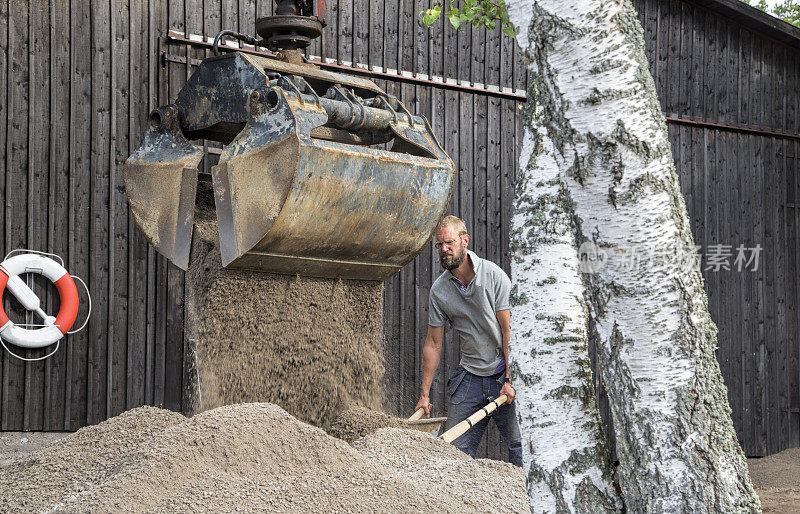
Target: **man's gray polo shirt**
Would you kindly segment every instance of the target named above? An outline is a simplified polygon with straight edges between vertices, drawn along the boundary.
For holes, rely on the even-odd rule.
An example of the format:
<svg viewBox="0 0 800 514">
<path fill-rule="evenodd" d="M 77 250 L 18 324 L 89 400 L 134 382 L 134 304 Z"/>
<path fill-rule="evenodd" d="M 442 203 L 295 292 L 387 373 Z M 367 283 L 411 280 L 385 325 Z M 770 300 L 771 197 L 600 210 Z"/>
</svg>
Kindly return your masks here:
<svg viewBox="0 0 800 514">
<path fill-rule="evenodd" d="M 462 293 L 457 280 L 449 270 L 442 273 L 432 285 L 429 298 L 429 326 L 440 327 L 448 321 L 460 337 L 461 358 L 460 365 L 470 372 L 480 376 L 488 376 L 493 375 L 503 357 L 501 329 L 496 317 L 496 311 L 510 309 L 510 295 L 511 283 L 509 278 L 501 268 L 493 262 L 479 258 L 474 252 L 467 251 L 475 272 L 475 276 L 466 287 L 466 292 Z"/>
</svg>

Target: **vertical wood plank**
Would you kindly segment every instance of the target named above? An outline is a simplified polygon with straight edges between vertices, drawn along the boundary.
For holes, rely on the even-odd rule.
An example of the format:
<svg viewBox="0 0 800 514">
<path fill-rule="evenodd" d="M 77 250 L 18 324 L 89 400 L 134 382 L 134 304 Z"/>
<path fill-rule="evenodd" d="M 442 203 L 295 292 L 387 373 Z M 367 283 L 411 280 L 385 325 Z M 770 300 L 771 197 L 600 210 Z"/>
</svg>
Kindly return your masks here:
<svg viewBox="0 0 800 514">
<path fill-rule="evenodd" d="M 488 108 L 488 97 L 481 95 L 474 95 L 472 100 L 474 105 L 474 116 L 473 120 L 475 124 L 474 138 L 473 191 L 473 211 L 468 217 L 471 228 L 470 232 L 472 239 L 469 246 L 482 258 L 487 258 L 487 207 L 488 201 L 487 178 Z"/>
<path fill-rule="evenodd" d="M 744 440 L 744 428 L 743 393 L 741 377 L 741 363 L 743 359 L 743 342 L 745 331 L 746 315 L 745 291 L 749 272 L 744 271 L 740 272 L 736 269 L 734 284 L 729 297 L 738 299 L 731 303 L 732 313 L 727 322 L 731 336 L 731 353 L 733 357 L 726 383 L 728 389 L 729 401 L 732 407 L 732 415 L 735 428 L 740 441 Z M 730 198 L 733 203 L 734 212 L 739 212 L 746 216 L 746 174 L 739 171 L 740 162 L 742 151 L 741 146 L 743 142 L 740 135 L 732 135 L 731 160 L 733 164 L 734 176 L 730 178 L 731 186 Z M 748 246 L 748 239 L 744 224 L 732 219 L 734 230 L 733 240 L 736 247 L 740 245 Z"/>
<path fill-rule="evenodd" d="M 164 404 L 165 408 L 178 411 L 182 410 L 184 373 L 185 375 L 183 322 L 184 314 L 184 272 L 169 261 L 166 265 L 166 294 L 165 345 Z M 168 102 L 173 100 L 185 83 L 187 76 L 187 67 L 172 66 L 168 68 Z M 185 1 L 172 1 L 169 6 L 169 27 L 174 30 L 186 31 L 187 7 Z M 238 30 L 238 6 L 231 0 L 222 0 L 222 27 L 233 27 Z"/>
<path fill-rule="evenodd" d="M 67 259 L 69 243 L 68 219 L 71 206 L 69 202 L 69 89 L 56 81 L 48 80 L 50 101 L 49 110 L 49 177 L 48 210 L 50 214 L 47 226 L 47 251 L 55 253 Z M 55 355 L 45 361 L 45 385 L 44 430 L 65 430 L 65 407 L 69 400 L 65 393 L 70 369 L 67 358 L 68 347 L 75 340 L 70 336 Z M 66 0 L 53 0 L 49 10 L 49 25 L 46 29 L 49 33 L 49 77 L 69 77 L 69 6 Z M 58 308 L 57 295 L 50 289 L 46 300 L 47 312 L 53 312 Z M 71 263 L 67 262 L 68 270 Z"/>
<path fill-rule="evenodd" d="M 86 280 L 91 292 L 96 291 L 89 270 L 90 197 L 91 135 L 92 120 L 91 97 L 91 60 L 85 57 L 91 53 L 91 41 L 86 37 L 87 27 L 91 26 L 91 17 L 89 6 L 82 2 L 70 2 L 70 75 L 69 172 L 69 238 L 69 251 L 67 260 L 71 266 L 70 271 Z M 67 382 L 65 414 L 65 429 L 74 430 L 87 424 L 89 409 L 89 373 L 88 349 L 89 345 L 89 326 L 83 331 L 71 337 L 66 349 L 70 378 Z"/>
<path fill-rule="evenodd" d="M 775 228 L 777 224 L 777 195 L 776 172 L 772 158 L 773 148 L 772 141 L 765 138 L 763 142 L 762 157 L 762 175 L 764 183 L 764 246 L 765 250 L 764 267 L 764 313 L 765 337 L 763 342 L 764 348 L 764 373 L 761 377 L 762 393 L 762 406 L 765 416 L 761 425 L 761 434 L 765 441 L 765 449 L 768 454 L 774 443 L 776 435 L 772 429 L 777 423 L 777 414 L 773 404 L 777 395 L 777 387 L 775 371 L 777 364 L 775 360 L 777 356 L 777 343 L 779 336 L 777 324 L 777 297 L 778 291 L 776 280 L 775 254 L 778 250 L 778 243 Z"/>
<path fill-rule="evenodd" d="M 653 76 L 659 98 L 662 99 L 662 106 L 666 97 L 667 73 L 667 66 L 669 47 L 670 7 L 670 2 L 657 2 L 656 25 L 656 57 Z"/>
<path fill-rule="evenodd" d="M 703 78 L 705 38 L 702 10 L 693 6 L 691 13 L 691 33 L 692 43 L 690 51 L 690 58 L 691 62 L 690 67 L 689 88 L 690 94 L 688 114 L 694 116 L 702 114 L 703 98 L 704 100 L 702 84 Z"/>
<path fill-rule="evenodd" d="M 368 36 L 369 40 L 369 55 L 368 60 L 369 68 L 372 69 L 377 66 L 385 69 L 384 55 L 384 51 L 386 44 L 385 35 L 384 10 L 385 2 L 378 0 L 367 0 L 369 5 L 369 32 Z"/>
<path fill-rule="evenodd" d="M 49 139 L 40 135 L 48 133 L 50 127 L 49 112 L 49 64 L 50 60 L 49 43 L 49 9 L 36 9 L 31 4 L 28 14 L 29 27 L 27 44 L 28 54 L 27 72 L 29 76 L 28 136 L 28 196 L 27 201 L 28 217 L 27 234 L 28 248 L 39 251 L 47 251 L 48 234 L 49 172 Z M 45 389 L 49 377 L 45 372 L 46 361 L 25 362 L 25 412 L 23 426 L 24 430 L 41 429 L 44 423 Z M 46 279 L 30 275 L 29 282 L 35 294 L 47 305 L 49 286 Z M 23 352 L 26 358 L 41 358 L 56 347 Z M 26 313 L 27 323 L 41 323 L 40 319 L 32 312 Z"/>
<path fill-rule="evenodd" d="M 800 333 L 800 279 L 798 275 L 800 264 L 800 209 L 794 208 L 788 214 L 794 225 L 794 231 L 788 234 L 789 240 L 789 246 L 794 253 L 794 257 L 790 262 L 789 271 L 792 278 L 793 292 L 791 299 L 793 309 L 791 312 L 789 334 L 791 335 L 789 343 L 789 408 L 800 408 Z M 798 175 L 800 171 L 800 146 L 794 141 L 786 144 L 787 155 L 792 157 L 787 158 L 788 174 L 791 179 L 791 185 L 790 192 L 793 204 L 797 205 L 799 199 L 800 181 Z M 788 52 L 784 62 L 787 68 L 787 89 L 793 88 L 800 84 L 800 59 L 795 59 L 795 52 Z M 788 130 L 796 130 L 798 126 L 798 111 L 796 103 L 786 99 L 786 126 Z M 797 415 L 793 415 L 791 423 L 789 446 L 794 447 L 800 445 L 800 423 Z"/>
<path fill-rule="evenodd" d="M 370 55 L 370 0 L 354 0 L 353 16 L 354 24 L 353 47 L 353 60 L 355 63 L 366 64 L 369 62 Z"/>
<path fill-rule="evenodd" d="M 742 328 L 742 363 L 739 369 L 742 392 L 742 419 L 741 432 L 744 443 L 744 450 L 747 455 L 756 455 L 756 449 L 754 445 L 754 424 L 753 419 L 756 411 L 754 400 L 755 353 L 757 346 L 756 338 L 759 323 L 757 307 L 758 303 L 758 282 L 756 273 L 748 273 L 745 277 L 743 292 L 745 300 L 745 305 Z M 753 163 L 753 138 L 745 134 L 740 140 L 743 147 L 742 164 L 743 188 L 742 186 L 743 209 L 751 219 L 756 214 L 753 210 L 760 209 L 760 200 L 755 189 L 755 167 Z M 746 246 L 753 247 L 761 242 L 761 238 L 756 235 L 754 223 L 744 224 L 743 231 Z"/>
<path fill-rule="evenodd" d="M 459 79 L 459 53 L 460 49 L 459 44 L 460 33 L 448 22 L 443 22 L 443 41 L 444 39 L 442 54 L 443 63 L 442 76 L 446 79 Z"/>
<path fill-rule="evenodd" d="M 399 31 L 399 0 L 391 0 L 383 3 L 383 12 L 384 18 L 383 23 L 383 65 L 384 69 L 389 68 L 397 70 L 400 69 L 399 62 L 399 40 L 400 36 Z M 387 92 L 389 92 L 389 87 L 387 83 Z"/>
<path fill-rule="evenodd" d="M 239 0 L 238 11 L 238 30 L 243 33 L 247 34 L 256 35 L 255 29 L 256 11 L 256 0 Z M 202 12 L 190 4 L 190 8 L 187 11 L 187 26 L 192 28 L 199 25 L 198 21 L 202 18 Z M 190 23 L 188 19 L 195 19 L 194 23 Z"/>
<path fill-rule="evenodd" d="M 778 192 L 784 182 L 776 180 L 778 173 L 774 159 L 774 141 L 770 138 L 763 138 L 763 176 L 765 187 L 765 249 L 764 269 L 765 283 L 765 320 L 766 326 L 765 351 L 766 355 L 763 398 L 766 415 L 763 426 L 763 433 L 766 439 L 766 450 L 768 454 L 775 445 L 778 435 L 775 429 L 780 420 L 775 404 L 778 399 L 778 379 L 777 372 L 778 342 L 780 338 L 778 312 L 779 278 L 775 253 L 780 251 L 777 227 L 780 196 Z M 771 42 L 766 41 L 761 44 L 763 50 L 762 57 L 763 75 L 766 82 L 760 86 L 764 96 L 763 107 L 771 110 L 773 106 L 774 81 L 772 61 L 773 46 Z"/>
<path fill-rule="evenodd" d="M 238 0 L 220 0 L 220 4 L 221 10 L 220 15 L 222 26 L 222 30 L 233 30 L 238 31 L 239 17 Z M 184 0 L 175 1 L 169 0 L 168 2 L 169 10 L 169 27 L 174 30 L 184 31 L 186 15 L 186 4 Z"/>
<path fill-rule="evenodd" d="M 221 21 L 222 6 L 220 0 L 203 0 L 202 7 L 202 16 L 203 30 L 202 34 L 209 37 L 214 37 L 222 30 Z M 273 2 L 269 1 L 262 1 L 259 7 L 263 9 L 267 5 L 271 6 Z"/>
<path fill-rule="evenodd" d="M 469 85 L 471 78 L 471 60 L 465 57 L 472 54 L 472 26 L 464 27 L 457 31 L 456 37 L 458 42 L 457 50 L 452 57 L 456 62 L 457 66 L 457 79 L 459 84 L 465 83 Z"/>
<path fill-rule="evenodd" d="M 156 253 L 148 243 L 147 248 L 147 299 L 145 312 L 146 316 L 145 375 L 145 404 L 156 405 L 156 355 L 157 327 L 155 310 L 157 301 L 156 272 Z M 159 32 L 156 21 L 160 16 L 161 9 L 157 9 L 153 4 L 153 0 L 148 0 L 147 17 L 147 109 L 148 113 L 155 107 L 160 95 L 159 81 L 162 80 L 157 58 L 153 56 L 161 46 L 158 37 Z"/>
<path fill-rule="evenodd" d="M 105 1 L 93 5 L 91 31 L 92 55 L 92 79 L 91 102 L 93 119 L 91 137 L 91 183 L 90 256 L 90 279 L 94 285 L 93 298 L 101 307 L 93 312 L 89 324 L 89 353 L 88 394 L 90 399 L 87 414 L 87 424 L 96 424 L 107 417 L 108 410 L 109 381 L 113 371 L 109 366 L 109 308 L 110 304 L 109 261 L 110 256 L 109 217 L 109 158 L 109 137 L 111 126 L 111 62 L 110 5 Z"/>
<path fill-rule="evenodd" d="M 455 173 L 451 196 L 451 201 L 447 213 L 461 216 L 461 185 L 460 181 L 461 177 L 460 170 L 461 166 L 460 153 L 460 103 L 461 95 L 453 90 L 444 92 L 445 100 L 444 131 L 443 143 L 444 147 L 453 160 Z M 458 338 L 453 335 L 452 330 L 445 330 L 445 339 L 443 344 L 442 367 L 441 373 L 443 385 L 439 399 L 439 413 L 444 417 L 447 403 L 446 385 L 449 378 L 455 371 L 458 365 L 460 352 Z M 451 41 L 455 41 L 455 33 L 450 34 Z M 456 68 L 451 66 L 452 73 L 455 73 Z M 436 268 L 441 272 L 441 267 Z"/>
<path fill-rule="evenodd" d="M 7 214 L 5 197 L 8 193 L 7 173 L 9 140 L 8 136 L 11 122 L 10 104 L 8 97 L 10 83 L 9 79 L 11 67 L 11 61 L 9 51 L 10 14 L 8 2 L 0 2 L 0 117 L 0 141 L 4 145 L 0 153 L 0 191 L 3 197 L 3 208 L 4 219 Z M 6 391 L 5 360 L 10 357 L 4 353 L 0 358 L 0 400 L 5 399 Z M 4 221 L 0 226 L 0 252 L 3 256 L 8 252 L 6 230 L 7 225 Z M 0 407 L 0 428 L 5 426 L 6 411 Z"/>
<path fill-rule="evenodd" d="M 341 65 L 341 59 L 339 55 L 338 41 L 339 27 L 338 21 L 339 19 L 339 0 L 333 0 L 329 2 L 326 1 L 327 9 L 327 26 L 324 32 L 323 51 L 323 57 L 335 59 Z"/>
<path fill-rule="evenodd" d="M 777 341 L 777 368 L 776 372 L 777 390 L 775 410 L 778 418 L 775 429 L 777 432 L 776 443 L 772 451 L 779 451 L 787 447 L 789 442 L 793 415 L 789 413 L 789 392 L 788 387 L 790 334 L 788 330 L 788 320 L 790 313 L 787 303 L 789 298 L 790 272 L 787 268 L 788 259 L 787 222 L 787 211 L 785 207 L 786 189 L 788 180 L 785 153 L 785 142 L 775 137 L 773 144 L 773 154 L 776 184 L 776 204 L 777 214 L 775 230 L 777 241 L 775 256 L 775 264 L 777 275 L 776 285 L 778 292 L 776 299 L 777 309 L 776 315 L 778 336 Z M 776 43 L 771 54 L 773 73 L 772 124 L 781 127 L 785 126 L 785 114 L 784 103 L 787 96 L 785 86 L 784 46 Z"/>
<path fill-rule="evenodd" d="M 751 439 L 754 443 L 754 455 L 759 456 L 766 455 L 766 439 L 763 433 L 766 413 L 764 409 L 764 379 L 766 374 L 765 349 L 766 326 L 767 321 L 764 316 L 765 306 L 764 264 L 755 274 L 756 286 L 754 293 L 756 308 L 756 327 L 753 340 L 754 370 L 751 383 L 752 391 L 751 400 L 754 406 L 752 417 L 752 430 Z M 753 163 L 754 179 L 754 190 L 762 206 L 768 195 L 764 190 L 763 169 L 763 148 L 762 141 L 753 138 L 754 156 Z M 765 228 L 764 209 L 758 209 L 754 214 L 754 236 L 755 244 L 761 244 L 765 252 L 769 249 L 765 235 Z"/>
<path fill-rule="evenodd" d="M 130 102 L 130 26 L 132 14 L 128 0 L 118 0 L 112 3 L 111 65 L 112 117 L 110 140 L 110 220 L 113 239 L 110 248 L 110 284 L 112 288 L 110 296 L 110 324 L 109 337 L 110 371 L 109 417 L 116 415 L 127 409 L 128 365 L 129 342 L 128 337 L 129 313 L 128 271 L 131 265 L 129 261 L 129 212 L 122 174 L 122 166 L 128 156 Z"/>
<path fill-rule="evenodd" d="M 789 385 L 790 389 L 789 408 L 800 408 L 800 338 L 797 333 L 800 326 L 800 279 L 797 275 L 797 271 L 800 266 L 800 209 L 796 208 L 790 213 L 794 223 L 794 232 L 791 236 L 790 245 L 794 253 L 794 259 L 791 266 L 791 270 L 794 282 L 794 294 L 792 299 L 794 308 L 792 319 L 793 325 L 791 332 L 790 348 Z M 792 197 L 796 206 L 800 197 L 800 144 L 795 140 L 787 145 L 788 151 L 793 158 L 789 160 L 791 164 L 790 176 L 792 177 Z M 794 417 L 792 422 L 790 443 L 791 447 L 796 447 L 800 442 L 800 424 L 796 421 L 798 417 Z M 798 77 L 795 69 L 791 71 L 794 78 Z"/>
<path fill-rule="evenodd" d="M 125 409 L 130 409 L 145 404 L 147 396 L 145 383 L 148 376 L 147 361 L 147 279 L 148 243 L 134 222 L 128 208 L 121 211 L 127 214 L 128 258 L 127 282 L 128 296 L 128 317 L 127 336 Z M 127 115 L 128 128 L 127 152 L 129 156 L 137 147 L 146 128 L 148 109 L 148 28 L 147 7 L 134 1 L 130 7 L 128 60 L 129 76 L 128 89 L 130 93 Z"/>
<path fill-rule="evenodd" d="M 678 0 L 670 0 L 668 14 L 668 32 L 664 34 L 667 49 L 665 76 L 661 77 L 665 81 L 666 91 L 666 96 L 664 96 L 666 104 L 665 112 L 672 113 L 678 113 L 680 106 L 680 96 L 682 84 L 684 81 L 680 75 L 681 71 L 682 11 L 682 3 Z"/>
<path fill-rule="evenodd" d="M 337 58 L 340 63 L 344 61 L 352 65 L 353 61 L 353 4 L 354 0 L 337 0 L 338 8 L 338 30 L 336 34 L 337 48 L 338 46 Z"/>
<path fill-rule="evenodd" d="M 416 17 L 414 12 L 414 0 L 399 0 L 400 4 L 398 15 L 399 26 L 398 30 L 399 36 L 398 43 L 400 47 L 398 51 L 399 55 L 398 70 L 414 71 L 414 49 L 415 51 L 414 29 L 416 22 Z"/>
<path fill-rule="evenodd" d="M 10 108 L 6 142 L 7 157 L 5 207 L 5 242 L 6 252 L 19 248 L 27 248 L 27 208 L 26 210 L 28 159 L 28 102 L 29 86 L 27 44 L 28 38 L 28 19 L 27 4 L 11 2 L 9 8 L 8 46 L 10 66 L 8 82 L 7 104 Z M 3 352 L 3 376 L 4 382 L 2 404 L 2 430 L 23 430 L 25 390 L 25 367 L 23 362 Z M 6 312 L 13 321 L 24 322 L 24 309 L 20 308 L 18 302 L 4 301 Z"/>
<path fill-rule="evenodd" d="M 162 256 L 154 252 L 151 246 L 150 250 L 154 268 L 154 293 L 155 297 L 153 303 L 155 309 L 151 314 L 154 338 L 153 349 L 153 404 L 164 408 L 165 402 L 165 385 L 167 334 L 167 277 L 168 261 Z M 157 55 L 166 50 L 163 40 L 167 28 L 172 28 L 169 9 L 166 2 L 155 2 L 155 16 L 153 25 L 155 37 L 157 44 Z M 167 66 L 156 58 L 157 80 L 155 84 L 157 96 L 153 107 L 170 102 L 169 75 Z M 221 20 L 221 25 L 227 22 Z"/>
<path fill-rule="evenodd" d="M 715 119 L 716 113 L 716 101 L 714 89 L 714 85 L 716 82 L 716 62 L 717 42 L 716 31 L 714 30 L 716 23 L 716 17 L 709 12 L 705 12 L 704 29 L 706 32 L 706 65 L 704 71 L 704 89 L 703 112 L 703 117 L 713 119 Z"/>
<path fill-rule="evenodd" d="M 728 333 L 728 341 L 731 357 L 725 382 L 728 389 L 729 404 L 738 406 L 731 412 L 735 428 L 741 440 L 743 422 L 742 403 L 742 389 L 739 374 L 740 363 L 742 359 L 742 341 L 743 333 L 741 324 L 744 318 L 743 283 L 747 279 L 746 275 L 747 271 L 739 271 L 738 267 L 732 270 L 732 279 L 729 285 L 727 297 L 728 314 L 725 322 Z M 728 170 L 731 175 L 728 180 L 727 196 L 728 200 L 728 214 L 731 227 L 731 239 L 735 259 L 740 245 L 747 245 L 746 238 L 743 232 L 743 223 L 739 222 L 735 213 L 743 213 L 742 186 L 743 174 L 738 172 L 740 153 L 741 137 L 737 134 L 730 134 L 728 154 Z"/>
</svg>

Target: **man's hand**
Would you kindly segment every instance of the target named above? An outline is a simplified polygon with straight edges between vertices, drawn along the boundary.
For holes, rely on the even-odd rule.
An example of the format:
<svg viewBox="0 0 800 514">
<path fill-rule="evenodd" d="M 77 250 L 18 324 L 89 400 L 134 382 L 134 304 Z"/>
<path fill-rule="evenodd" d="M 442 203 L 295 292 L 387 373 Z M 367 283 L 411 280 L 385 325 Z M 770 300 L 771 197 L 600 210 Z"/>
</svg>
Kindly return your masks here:
<svg viewBox="0 0 800 514">
<path fill-rule="evenodd" d="M 423 408 L 425 411 L 425 415 L 429 417 L 431 411 L 432 405 L 429 400 L 429 397 L 425 397 L 421 396 L 417 404 L 414 409 L 415 413 L 419 408 Z"/>
<path fill-rule="evenodd" d="M 515 398 L 515 390 L 511 385 L 509 381 L 503 384 L 500 390 L 500 395 L 505 394 L 508 398 L 507 403 L 509 404 L 513 402 Z"/>
</svg>

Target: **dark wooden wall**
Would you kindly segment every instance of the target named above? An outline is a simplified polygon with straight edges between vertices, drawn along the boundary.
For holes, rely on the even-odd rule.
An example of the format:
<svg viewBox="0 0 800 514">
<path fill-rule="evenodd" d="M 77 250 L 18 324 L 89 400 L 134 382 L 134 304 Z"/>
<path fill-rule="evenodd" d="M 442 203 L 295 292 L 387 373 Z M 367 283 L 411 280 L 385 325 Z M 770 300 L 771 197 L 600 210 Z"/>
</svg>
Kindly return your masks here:
<svg viewBox="0 0 800 514">
<path fill-rule="evenodd" d="M 181 273 L 151 250 L 130 219 L 121 173 L 121 163 L 137 145 L 149 110 L 176 91 L 178 86 L 159 63 L 159 36 L 167 29 L 169 16 L 165 3 L 55 1 L 49 2 L 7 2 L 0 5 L 0 108 L 3 112 L 0 134 L 4 149 L 0 154 L 0 194 L 3 200 L 3 234 L 0 252 L 23 248 L 54 252 L 64 257 L 70 271 L 89 282 L 95 307 L 87 330 L 68 338 L 58 353 L 44 362 L 23 363 L 3 353 L 0 362 L 1 430 L 75 430 L 144 403 L 181 408 L 182 354 Z M 55 306 L 54 290 L 36 283 L 51 312 Z M 43 350 L 26 353 L 30 357 L 42 356 Z M 16 309 L 6 294 L 5 307 Z M 78 320 L 86 314 L 85 301 Z"/>
<path fill-rule="evenodd" d="M 688 2 L 636 0 L 636 6 L 645 29 L 648 56 L 665 115 L 672 119 L 700 118 L 704 124 L 670 121 L 670 136 L 695 239 L 704 255 L 712 244 L 732 245 L 731 270 L 714 272 L 703 267 L 711 314 L 719 329 L 718 358 L 727 385 L 737 433 L 747 455 L 761 457 L 800 444 L 800 400 L 798 393 L 800 334 L 798 274 L 798 216 L 797 201 L 800 137 L 800 50 L 797 38 L 791 46 L 777 41 L 768 32 L 734 23 L 723 15 Z M 757 271 L 737 271 L 733 265 L 737 246 L 763 247 Z M 747 127 L 710 127 L 709 123 L 734 124 Z M 774 131 L 787 131 L 793 135 L 775 135 Z"/>
<path fill-rule="evenodd" d="M 172 100 L 206 50 L 166 42 L 168 30 L 212 36 L 223 27 L 251 33 L 255 17 L 271 14 L 272 0 L 130 1 L 88 2 L 55 0 L 0 5 L 0 137 L 0 195 L 3 201 L 0 253 L 22 247 L 57 252 L 66 258 L 70 270 L 89 281 L 95 304 L 88 330 L 72 337 L 52 359 L 28 364 L 0 355 L 0 430 L 74 430 L 144 403 L 181 410 L 189 374 L 189 353 L 183 335 L 183 274 L 150 249 L 129 217 L 121 174 L 121 163 L 138 144 L 149 110 Z M 761 265 L 756 273 L 705 273 L 713 316 L 720 328 L 719 358 L 729 389 L 736 427 L 748 455 L 762 455 L 800 444 L 798 381 L 798 255 L 796 192 L 800 142 L 789 137 L 683 122 L 670 124 L 670 134 L 697 243 L 763 246 Z M 647 38 L 647 50 L 665 113 L 672 118 L 693 117 L 798 132 L 798 50 L 697 4 L 678 1 L 636 0 Z M 381 79 L 378 83 L 430 120 L 439 139 L 455 161 L 458 172 L 449 211 L 466 218 L 475 252 L 509 268 L 506 248 L 521 121 L 521 101 Z M 325 36 L 309 52 L 338 60 L 504 87 L 525 89 L 525 73 L 512 42 L 495 31 L 456 31 L 443 22 L 429 33 L 417 16 L 431 1 L 331 0 Z M 386 284 L 387 408 L 397 413 L 409 413 L 418 395 L 421 346 L 427 324 L 427 292 L 440 269 L 431 247 Z M 445 380 L 458 363 L 458 345 L 448 333 L 443 363 L 432 388 L 438 415 L 443 413 Z M 496 432 L 490 430 L 479 455 L 501 457 L 505 454 Z M 37 283 L 37 290 L 54 310 L 54 292 Z M 190 62 L 163 60 L 166 55 Z"/>
</svg>

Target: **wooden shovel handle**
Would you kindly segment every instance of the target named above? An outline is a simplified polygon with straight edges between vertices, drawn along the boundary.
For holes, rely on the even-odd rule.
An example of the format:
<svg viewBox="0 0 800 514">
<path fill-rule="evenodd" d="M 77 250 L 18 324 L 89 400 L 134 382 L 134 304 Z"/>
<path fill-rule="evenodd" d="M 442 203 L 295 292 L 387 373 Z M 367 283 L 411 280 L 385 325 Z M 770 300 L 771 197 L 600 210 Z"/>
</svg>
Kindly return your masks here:
<svg viewBox="0 0 800 514">
<path fill-rule="evenodd" d="M 478 422 L 490 414 L 507 401 L 507 395 L 502 395 L 486 405 L 469 417 L 456 425 L 438 437 L 449 443 L 450 443 L 463 434 Z"/>
<path fill-rule="evenodd" d="M 421 407 L 415 411 L 408 419 L 408 421 L 413 421 L 421 419 L 425 412 L 424 408 Z"/>
</svg>

